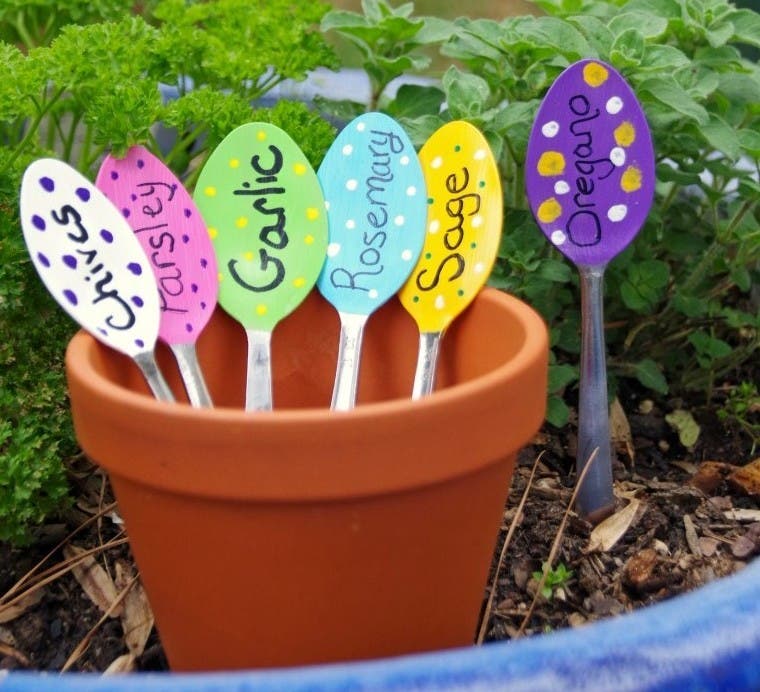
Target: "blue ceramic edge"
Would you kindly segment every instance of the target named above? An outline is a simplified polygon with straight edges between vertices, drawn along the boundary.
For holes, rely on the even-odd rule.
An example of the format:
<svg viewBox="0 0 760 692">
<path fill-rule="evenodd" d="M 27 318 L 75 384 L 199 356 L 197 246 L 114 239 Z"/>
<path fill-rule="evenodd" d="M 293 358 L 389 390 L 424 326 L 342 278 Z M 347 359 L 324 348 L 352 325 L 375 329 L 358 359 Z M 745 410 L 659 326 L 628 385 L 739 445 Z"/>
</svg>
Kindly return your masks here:
<svg viewBox="0 0 760 692">
<path fill-rule="evenodd" d="M 680 692 L 716 690 L 748 691 L 760 689 L 760 558 L 738 573 L 715 581 L 695 591 L 632 613 L 583 627 L 511 642 L 363 662 L 286 669 L 199 674 L 141 674 L 103 677 L 90 674 L 52 674 L 0 672 L 0 688 L 4 692 L 66 692 L 76 690 L 100 692 L 219 692 L 228 690 L 265 692 L 304 691 L 342 692 L 348 690 L 457 690 L 475 692 L 482 690 L 543 691 L 671 690 Z"/>
</svg>

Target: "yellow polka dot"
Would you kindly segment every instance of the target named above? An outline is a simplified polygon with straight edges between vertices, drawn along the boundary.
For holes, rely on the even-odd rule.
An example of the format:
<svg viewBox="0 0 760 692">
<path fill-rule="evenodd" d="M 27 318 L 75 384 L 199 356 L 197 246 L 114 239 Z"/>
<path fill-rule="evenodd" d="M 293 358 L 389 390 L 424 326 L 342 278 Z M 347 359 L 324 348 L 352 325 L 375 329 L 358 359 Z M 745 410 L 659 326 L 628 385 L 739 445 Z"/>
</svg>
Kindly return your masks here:
<svg viewBox="0 0 760 692">
<path fill-rule="evenodd" d="M 224 276 L 220 271 L 218 274 L 218 281 L 221 282 L 223 281 L 224 277 Z"/>
<path fill-rule="evenodd" d="M 257 315 L 262 316 L 266 315 L 268 311 L 268 309 L 266 305 L 260 304 L 256 306 L 256 311 Z"/>
<path fill-rule="evenodd" d="M 642 172 L 637 166 L 629 166 L 624 172 L 621 178 L 620 185 L 621 189 L 626 192 L 633 192 L 639 190 L 642 184 Z"/>
<path fill-rule="evenodd" d="M 214 186 L 209 186 L 204 189 L 204 194 L 209 197 L 213 197 L 217 195 L 217 190 Z"/>
<path fill-rule="evenodd" d="M 608 70 L 603 66 L 594 62 L 590 62 L 583 67 L 583 77 L 585 82 L 590 86 L 597 87 L 603 84 L 607 79 L 609 75 Z"/>
<path fill-rule="evenodd" d="M 306 282 L 305 278 L 301 277 L 297 277 L 293 282 L 294 287 L 299 288 L 303 287 L 304 286 Z"/>
<path fill-rule="evenodd" d="M 217 229 L 213 227 L 210 227 L 207 229 L 209 237 L 213 240 L 214 239 L 218 236 L 218 229 Z"/>
<path fill-rule="evenodd" d="M 229 167 L 235 169 L 239 167 L 240 163 L 239 159 L 234 158 L 229 161 Z"/>
<path fill-rule="evenodd" d="M 254 253 L 250 251 L 244 253 L 244 258 L 248 261 L 252 261 L 254 257 Z"/>
<path fill-rule="evenodd" d="M 299 176 L 301 176 L 305 174 L 307 169 L 307 167 L 302 163 L 296 163 L 293 167 L 294 173 Z"/>
<path fill-rule="evenodd" d="M 261 130 L 257 132 L 257 139 L 260 141 L 265 141 L 267 137 L 266 133 L 262 130 Z"/>
<path fill-rule="evenodd" d="M 615 140 L 619 146 L 628 147 L 635 141 L 636 134 L 633 126 L 630 122 L 625 121 L 614 130 L 614 136 Z"/>
<path fill-rule="evenodd" d="M 235 222 L 236 227 L 240 229 L 242 229 L 246 227 L 248 223 L 248 218 L 246 217 L 239 217 Z"/>
<path fill-rule="evenodd" d="M 315 239 L 312 235 L 308 235 L 304 238 L 304 242 L 308 245 L 310 245 L 314 243 Z"/>
<path fill-rule="evenodd" d="M 562 212 L 562 208 L 555 198 L 552 197 L 542 202 L 537 211 L 537 218 L 543 223 L 551 223 L 561 216 Z"/>
<path fill-rule="evenodd" d="M 539 159 L 537 166 L 538 173 L 543 177 L 557 176 L 563 174 L 565 167 L 565 160 L 563 156 L 560 152 L 552 151 L 548 151 L 543 153 Z"/>
<path fill-rule="evenodd" d="M 307 218 L 312 221 L 317 219 L 319 216 L 319 210 L 316 208 L 307 208 L 306 213 Z"/>
</svg>

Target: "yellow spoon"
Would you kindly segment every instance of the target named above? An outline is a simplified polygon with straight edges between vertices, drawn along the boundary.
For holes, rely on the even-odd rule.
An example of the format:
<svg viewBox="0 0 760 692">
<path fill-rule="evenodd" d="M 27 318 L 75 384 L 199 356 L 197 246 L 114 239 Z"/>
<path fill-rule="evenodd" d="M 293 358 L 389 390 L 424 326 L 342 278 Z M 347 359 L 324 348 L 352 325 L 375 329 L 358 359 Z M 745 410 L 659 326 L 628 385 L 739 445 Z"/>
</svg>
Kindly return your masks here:
<svg viewBox="0 0 760 692">
<path fill-rule="evenodd" d="M 503 216 L 503 199 L 498 169 L 486 139 L 478 129 L 465 121 L 453 121 L 441 127 L 428 139 L 419 154 L 428 195 L 427 225 L 424 246 L 417 264 L 399 293 L 400 301 L 415 320 L 420 331 L 420 344 L 412 397 L 417 399 L 432 392 L 440 340 L 446 328 L 473 300 L 486 281 L 494 264 L 500 240 Z"/>
</svg>

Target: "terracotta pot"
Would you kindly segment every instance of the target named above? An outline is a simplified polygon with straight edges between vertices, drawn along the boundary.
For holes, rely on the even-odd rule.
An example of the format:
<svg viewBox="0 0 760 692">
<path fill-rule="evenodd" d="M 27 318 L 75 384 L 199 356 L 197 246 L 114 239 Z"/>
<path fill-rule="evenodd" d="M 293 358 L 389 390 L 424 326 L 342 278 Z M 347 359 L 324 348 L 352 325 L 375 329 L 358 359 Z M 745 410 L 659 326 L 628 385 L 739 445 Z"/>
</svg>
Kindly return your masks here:
<svg viewBox="0 0 760 692">
<path fill-rule="evenodd" d="M 273 342 L 274 413 L 244 413 L 245 336 L 240 326 L 218 311 L 197 346 L 216 409 L 205 410 L 154 401 L 133 364 L 80 331 L 69 344 L 66 363 L 76 434 L 85 452 L 108 471 L 170 664 L 175 671 L 290 665 L 385 656 L 471 644 L 517 452 L 539 428 L 544 416 L 548 351 L 546 327 L 528 305 L 494 290 L 485 290 L 444 336 L 438 379 L 440 391 L 420 402 L 409 401 L 418 340 L 415 324 L 394 299 L 368 321 L 357 409 L 342 413 L 328 411 L 340 328 L 335 311 L 316 294 L 275 330 Z M 159 353 L 162 368 L 178 396 L 182 389 L 169 352 Z"/>
</svg>

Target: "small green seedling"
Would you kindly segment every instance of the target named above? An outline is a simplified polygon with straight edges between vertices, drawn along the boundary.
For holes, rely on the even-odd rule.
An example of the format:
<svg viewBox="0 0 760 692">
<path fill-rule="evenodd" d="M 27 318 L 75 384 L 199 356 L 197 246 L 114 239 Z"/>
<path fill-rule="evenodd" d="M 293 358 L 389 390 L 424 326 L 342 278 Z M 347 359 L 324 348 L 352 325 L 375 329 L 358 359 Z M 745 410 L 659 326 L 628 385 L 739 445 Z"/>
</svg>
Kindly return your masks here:
<svg viewBox="0 0 760 692">
<path fill-rule="evenodd" d="M 543 585 L 541 588 L 541 594 L 546 600 L 551 600 L 556 590 L 565 587 L 574 574 L 573 570 L 568 570 L 564 563 L 559 563 L 556 568 L 552 569 L 545 561 L 542 565 L 542 571 L 536 571 L 532 573 L 532 577 L 540 584 L 543 578 Z"/>
</svg>

